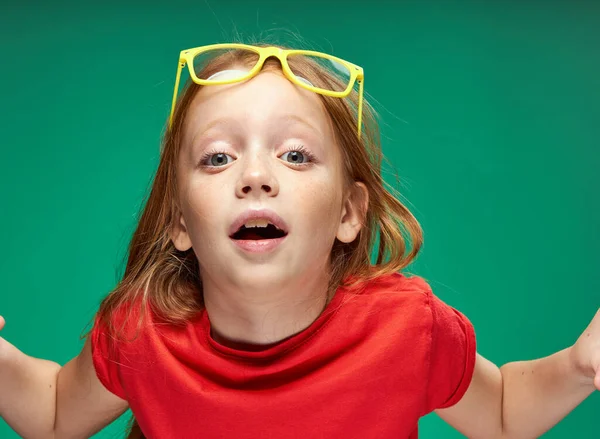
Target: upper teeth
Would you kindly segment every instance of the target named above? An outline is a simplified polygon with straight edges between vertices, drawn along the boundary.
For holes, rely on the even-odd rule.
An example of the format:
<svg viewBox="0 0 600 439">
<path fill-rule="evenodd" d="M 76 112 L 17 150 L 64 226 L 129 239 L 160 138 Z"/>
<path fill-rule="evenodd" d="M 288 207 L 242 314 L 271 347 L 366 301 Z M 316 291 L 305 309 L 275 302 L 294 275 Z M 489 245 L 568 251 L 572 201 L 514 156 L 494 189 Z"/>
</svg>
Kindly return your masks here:
<svg viewBox="0 0 600 439">
<path fill-rule="evenodd" d="M 246 228 L 259 227 L 266 227 L 269 225 L 269 221 L 265 219 L 254 219 L 245 223 L 244 225 Z"/>
</svg>

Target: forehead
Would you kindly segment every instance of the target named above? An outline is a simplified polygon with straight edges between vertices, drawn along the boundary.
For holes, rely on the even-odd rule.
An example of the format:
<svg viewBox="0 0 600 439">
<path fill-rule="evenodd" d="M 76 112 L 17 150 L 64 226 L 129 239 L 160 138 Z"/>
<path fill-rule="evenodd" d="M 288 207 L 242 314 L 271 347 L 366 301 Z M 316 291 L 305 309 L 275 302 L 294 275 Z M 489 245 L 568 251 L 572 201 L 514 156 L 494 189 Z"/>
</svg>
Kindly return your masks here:
<svg viewBox="0 0 600 439">
<path fill-rule="evenodd" d="M 319 95 L 296 85 L 287 80 L 280 71 L 265 71 L 247 81 L 231 84 L 215 86 L 205 86 L 201 88 L 191 102 L 186 119 L 185 128 L 185 139 L 189 141 L 197 132 L 214 121 L 222 118 L 235 119 L 249 128 L 256 127 L 265 127 L 271 122 L 281 118 L 304 120 L 323 136 L 329 138 L 333 134 L 331 121 Z"/>
</svg>

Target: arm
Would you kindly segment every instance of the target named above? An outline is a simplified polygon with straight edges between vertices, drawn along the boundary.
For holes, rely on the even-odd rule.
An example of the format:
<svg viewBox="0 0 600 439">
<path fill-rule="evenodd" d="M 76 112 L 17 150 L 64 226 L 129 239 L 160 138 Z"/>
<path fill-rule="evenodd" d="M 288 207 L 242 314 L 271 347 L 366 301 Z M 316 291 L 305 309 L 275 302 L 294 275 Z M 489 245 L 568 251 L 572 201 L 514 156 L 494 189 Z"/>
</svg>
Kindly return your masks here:
<svg viewBox="0 0 600 439">
<path fill-rule="evenodd" d="M 92 361 L 90 341 L 86 341 L 81 353 L 62 368 L 56 363 L 27 356 L 5 340 L 0 337 L 0 416 L 21 436 L 25 438 L 87 438 L 114 420 L 128 408 L 127 403 L 105 389 L 96 376 Z M 0 330 L 4 323 L 0 317 Z"/>
<path fill-rule="evenodd" d="M 437 414 L 456 429 L 470 438 L 508 438 L 513 439 L 538 437 L 555 425 L 595 390 L 591 380 L 585 380 L 571 367 L 570 348 L 539 360 L 508 363 L 500 368 L 478 354 L 471 383 L 467 391 L 460 401 L 452 407 L 436 410 Z"/>
<path fill-rule="evenodd" d="M 462 433 L 471 438 L 507 438 L 514 439 L 538 437 L 554 426 L 594 391 L 596 386 L 600 390 L 600 310 L 588 327 L 573 346 L 541 359 L 509 363 L 499 368 L 478 354 L 472 380 L 468 389 L 460 401 L 452 407 L 436 410 L 439 416 Z"/>
<path fill-rule="evenodd" d="M 19 435 L 25 438 L 52 437 L 52 425 L 54 420 L 55 406 L 56 380 L 61 366 L 53 362 L 27 356 L 0 337 L 0 418 L 4 419 Z"/>
<path fill-rule="evenodd" d="M 90 339 L 88 338 L 80 354 L 64 366 L 58 375 L 57 392 L 57 408 L 55 422 L 55 438 L 87 438 L 99 431 L 117 418 L 127 410 L 128 403 L 107 390 L 97 377 L 92 360 L 92 355 Z"/>
</svg>

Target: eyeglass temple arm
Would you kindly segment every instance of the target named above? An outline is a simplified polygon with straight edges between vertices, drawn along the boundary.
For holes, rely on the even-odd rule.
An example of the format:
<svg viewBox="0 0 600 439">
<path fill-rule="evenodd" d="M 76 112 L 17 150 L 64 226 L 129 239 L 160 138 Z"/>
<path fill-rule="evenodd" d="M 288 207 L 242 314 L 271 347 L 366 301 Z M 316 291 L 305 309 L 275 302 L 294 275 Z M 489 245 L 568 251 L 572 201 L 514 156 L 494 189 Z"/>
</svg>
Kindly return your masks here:
<svg viewBox="0 0 600 439">
<path fill-rule="evenodd" d="M 358 112 L 358 135 L 359 141 L 361 137 L 362 119 L 363 95 L 364 79 L 364 78 L 362 78 L 358 80 L 359 84 L 359 91 Z"/>
<path fill-rule="evenodd" d="M 181 72 L 183 68 L 187 64 L 183 61 L 178 62 L 178 67 L 176 77 L 172 101 L 172 105 L 170 114 L 169 119 L 169 129 L 171 129 L 172 125 L 177 96 L 179 87 Z"/>
</svg>

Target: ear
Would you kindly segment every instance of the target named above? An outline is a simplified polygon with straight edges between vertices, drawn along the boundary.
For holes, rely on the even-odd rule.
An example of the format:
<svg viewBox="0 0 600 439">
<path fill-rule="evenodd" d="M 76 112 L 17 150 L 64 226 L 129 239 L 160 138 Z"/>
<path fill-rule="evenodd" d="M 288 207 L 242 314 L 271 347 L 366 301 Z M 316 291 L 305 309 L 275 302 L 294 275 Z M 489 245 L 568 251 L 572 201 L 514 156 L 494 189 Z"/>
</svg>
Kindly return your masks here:
<svg viewBox="0 0 600 439">
<path fill-rule="evenodd" d="M 338 229 L 336 236 L 338 240 L 344 243 L 349 243 L 355 240 L 363 226 L 365 221 L 369 198 L 368 188 L 361 182 L 354 182 L 347 194 L 343 205 L 340 223 Z"/>
<path fill-rule="evenodd" d="M 187 251 L 192 247 L 192 243 L 183 216 L 179 210 L 177 218 L 171 232 L 171 239 L 173 243 L 177 250 L 182 251 Z"/>
</svg>

